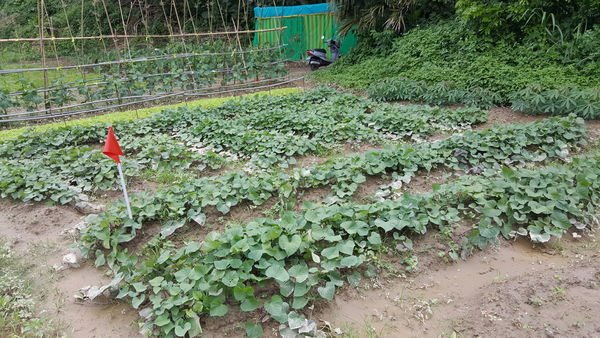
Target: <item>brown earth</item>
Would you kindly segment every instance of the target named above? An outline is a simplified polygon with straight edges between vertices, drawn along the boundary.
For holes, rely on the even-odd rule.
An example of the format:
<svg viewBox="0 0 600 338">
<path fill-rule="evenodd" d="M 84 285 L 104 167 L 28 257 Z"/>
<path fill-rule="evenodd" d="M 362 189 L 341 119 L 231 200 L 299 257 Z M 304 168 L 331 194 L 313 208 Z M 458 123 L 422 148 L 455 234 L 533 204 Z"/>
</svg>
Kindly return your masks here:
<svg viewBox="0 0 600 338">
<path fill-rule="evenodd" d="M 499 246 L 479 252 L 467 260 L 454 263 L 435 262 L 415 273 L 396 278 L 382 279 L 367 282 L 357 289 L 350 289 L 337 296 L 334 302 L 324 310 L 321 319 L 331 322 L 333 326 L 342 328 L 349 336 L 404 337 L 594 337 L 600 336 L 600 321 L 596 315 L 600 309 L 600 245 L 592 235 L 576 241 L 567 238 L 553 244 L 555 248 L 533 248 L 529 241 L 504 242 Z"/>
<path fill-rule="evenodd" d="M 36 203 L 18 203 L 0 199 L 0 237 L 13 244 L 13 248 L 30 268 L 34 286 L 35 296 L 41 299 L 39 312 L 42 316 L 51 318 L 63 326 L 67 337 L 103 338 L 108 337 L 138 337 L 137 314 L 128 304 L 113 301 L 102 304 L 81 304 L 75 301 L 75 296 L 82 287 L 105 284 L 111 280 L 87 261 L 81 267 L 58 271 L 53 267 L 61 265 L 63 256 L 69 253 L 68 249 L 75 241 L 64 233 L 82 220 L 83 216 L 68 207 L 52 206 Z"/>
</svg>

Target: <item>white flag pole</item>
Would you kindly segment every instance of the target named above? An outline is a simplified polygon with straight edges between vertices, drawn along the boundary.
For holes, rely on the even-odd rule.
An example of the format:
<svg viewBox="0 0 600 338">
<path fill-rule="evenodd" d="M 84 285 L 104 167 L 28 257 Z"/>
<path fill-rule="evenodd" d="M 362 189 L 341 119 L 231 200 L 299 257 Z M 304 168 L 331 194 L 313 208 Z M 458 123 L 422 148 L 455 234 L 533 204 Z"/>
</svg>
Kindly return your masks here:
<svg viewBox="0 0 600 338">
<path fill-rule="evenodd" d="M 122 168 L 120 161 L 117 165 L 121 183 L 122 188 L 126 205 L 129 218 L 133 220 L 131 208 L 129 199 L 126 187 L 124 176 L 122 169 Z"/>
</svg>

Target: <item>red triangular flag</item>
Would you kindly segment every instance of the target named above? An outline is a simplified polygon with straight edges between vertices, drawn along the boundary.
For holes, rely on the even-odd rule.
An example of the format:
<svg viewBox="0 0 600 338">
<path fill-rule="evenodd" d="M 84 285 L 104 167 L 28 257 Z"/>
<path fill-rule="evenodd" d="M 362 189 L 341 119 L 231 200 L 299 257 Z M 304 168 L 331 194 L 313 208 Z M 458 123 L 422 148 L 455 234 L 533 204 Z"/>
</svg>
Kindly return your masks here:
<svg viewBox="0 0 600 338">
<path fill-rule="evenodd" d="M 114 160 L 115 162 L 120 163 L 120 159 L 119 156 L 123 155 L 121 148 L 117 140 L 112 126 L 108 127 L 108 132 L 104 148 L 103 149 L 103 153 Z"/>
</svg>

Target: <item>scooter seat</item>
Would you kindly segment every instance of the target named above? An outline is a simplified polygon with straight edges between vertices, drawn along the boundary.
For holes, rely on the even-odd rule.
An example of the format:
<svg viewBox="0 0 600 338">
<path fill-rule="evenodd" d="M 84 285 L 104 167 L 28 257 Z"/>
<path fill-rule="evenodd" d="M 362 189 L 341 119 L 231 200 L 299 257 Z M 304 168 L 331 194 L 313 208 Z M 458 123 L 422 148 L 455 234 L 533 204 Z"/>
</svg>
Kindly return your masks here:
<svg viewBox="0 0 600 338">
<path fill-rule="evenodd" d="M 316 48 L 318 49 L 314 49 L 314 51 L 319 52 L 326 53 L 326 50 L 324 49 Z"/>
</svg>

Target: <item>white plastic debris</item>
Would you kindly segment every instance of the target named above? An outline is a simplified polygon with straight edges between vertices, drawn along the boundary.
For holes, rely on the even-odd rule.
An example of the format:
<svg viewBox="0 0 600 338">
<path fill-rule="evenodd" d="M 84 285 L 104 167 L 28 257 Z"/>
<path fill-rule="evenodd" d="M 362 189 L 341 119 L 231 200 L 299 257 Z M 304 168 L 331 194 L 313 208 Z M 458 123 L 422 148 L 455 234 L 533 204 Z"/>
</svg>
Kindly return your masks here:
<svg viewBox="0 0 600 338">
<path fill-rule="evenodd" d="M 102 296 L 109 298 L 111 296 L 112 290 L 116 289 L 119 283 L 122 281 L 123 277 L 121 274 L 118 274 L 109 284 L 101 286 L 87 286 L 79 290 L 79 294 L 73 296 L 80 301 L 94 301 L 97 297 Z"/>
</svg>

